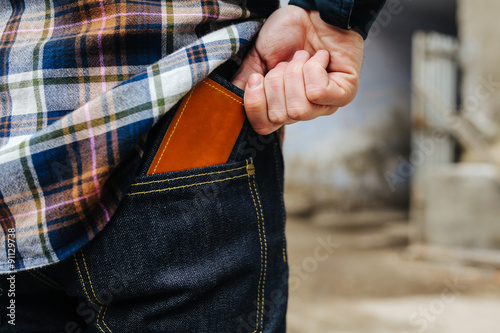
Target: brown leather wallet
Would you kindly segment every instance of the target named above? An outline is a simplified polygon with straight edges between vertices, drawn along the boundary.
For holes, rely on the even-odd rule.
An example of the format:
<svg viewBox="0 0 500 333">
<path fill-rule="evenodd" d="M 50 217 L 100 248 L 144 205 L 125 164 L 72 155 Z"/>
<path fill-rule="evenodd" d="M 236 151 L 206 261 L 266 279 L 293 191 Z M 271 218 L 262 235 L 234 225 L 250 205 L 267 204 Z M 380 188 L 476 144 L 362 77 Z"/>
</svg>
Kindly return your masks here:
<svg viewBox="0 0 500 333">
<path fill-rule="evenodd" d="M 233 149 L 245 121 L 245 114 L 242 98 L 227 89 L 209 78 L 206 78 L 185 96 L 176 113 L 148 170 L 148 175 L 174 171 L 178 171 L 226 163 Z"/>
</svg>

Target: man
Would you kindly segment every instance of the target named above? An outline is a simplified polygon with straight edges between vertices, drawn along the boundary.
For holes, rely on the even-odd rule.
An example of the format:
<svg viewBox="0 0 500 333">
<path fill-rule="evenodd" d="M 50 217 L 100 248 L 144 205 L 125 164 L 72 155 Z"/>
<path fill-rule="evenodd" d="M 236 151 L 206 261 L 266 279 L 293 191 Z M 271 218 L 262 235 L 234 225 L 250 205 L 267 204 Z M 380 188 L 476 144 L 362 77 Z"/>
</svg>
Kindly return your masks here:
<svg viewBox="0 0 500 333">
<path fill-rule="evenodd" d="M 363 41 L 384 0 L 339 0 L 295 1 L 280 10 L 276 1 L 136 1 L 48 1 L 18 2 L 0 4 L 2 37 L 0 50 L 1 68 L 0 76 L 2 117 L 0 215 L 3 231 L 0 270 L 7 274 L 2 281 L 3 291 L 15 286 L 15 297 L 3 294 L 5 304 L 15 304 L 1 320 L 4 331 L 129 332 L 280 332 L 285 330 L 287 275 L 282 195 L 282 167 L 277 130 L 286 124 L 330 114 L 351 101 L 356 94 L 363 53 Z M 248 121 L 238 121 L 238 108 L 242 108 L 242 96 Z M 222 152 L 228 143 L 217 139 L 233 136 L 229 150 Z M 219 127 L 233 119 L 235 123 L 222 132 Z M 214 155 L 221 154 L 224 162 L 214 162 Z M 185 134 L 201 125 L 194 136 Z M 208 126 L 218 115 L 222 120 Z M 170 167 L 179 161 L 184 167 Z"/>
</svg>

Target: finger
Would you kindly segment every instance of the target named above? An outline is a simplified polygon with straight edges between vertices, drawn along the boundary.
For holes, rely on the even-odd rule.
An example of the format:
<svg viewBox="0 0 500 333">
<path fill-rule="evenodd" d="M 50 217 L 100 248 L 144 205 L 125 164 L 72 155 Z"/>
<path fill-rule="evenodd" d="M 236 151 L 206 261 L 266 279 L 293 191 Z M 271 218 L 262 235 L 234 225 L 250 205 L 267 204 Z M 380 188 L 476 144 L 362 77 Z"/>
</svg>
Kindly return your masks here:
<svg viewBox="0 0 500 333">
<path fill-rule="evenodd" d="M 265 93 L 267 98 L 268 116 L 271 123 L 278 125 L 284 124 L 287 119 L 286 104 L 284 81 L 284 76 L 287 66 L 287 62 L 282 62 L 269 71 L 265 77 L 264 83 Z"/>
<path fill-rule="evenodd" d="M 242 90 L 244 89 L 250 76 L 255 73 L 259 74 L 264 75 L 265 71 L 265 66 L 255 48 L 252 48 L 247 55 L 235 76 L 232 80 L 232 83 Z"/>
<path fill-rule="evenodd" d="M 290 123 L 294 121 L 307 120 L 315 117 L 311 114 L 315 106 L 307 99 L 304 84 L 303 66 L 310 58 L 310 54 L 306 51 L 297 51 L 292 60 L 288 65 L 285 72 L 285 91 L 287 111 L 288 120 L 287 123 Z"/>
<path fill-rule="evenodd" d="M 352 94 L 349 88 L 353 87 L 338 84 L 343 81 L 341 75 L 348 75 L 344 73 L 328 73 L 327 68 L 331 59 L 328 51 L 320 50 L 304 65 L 304 79 L 306 90 L 306 95 L 309 101 L 315 104 L 339 106 L 349 104 Z"/>
<path fill-rule="evenodd" d="M 268 118 L 266 94 L 264 88 L 264 77 L 260 74 L 253 74 L 248 77 L 245 89 L 244 102 L 245 111 L 248 119 L 254 130 L 259 134 L 266 135 L 279 128 L 270 122 Z"/>
<path fill-rule="evenodd" d="M 310 120 L 320 116 L 330 115 L 337 111 L 338 107 L 335 106 L 314 104 L 309 101 L 306 95 L 305 89 L 303 67 L 306 62 L 310 59 L 309 53 L 305 51 L 298 51 L 287 67 L 285 75 L 285 89 L 287 109 L 288 119 L 285 124 L 290 124 L 299 121 Z"/>
</svg>

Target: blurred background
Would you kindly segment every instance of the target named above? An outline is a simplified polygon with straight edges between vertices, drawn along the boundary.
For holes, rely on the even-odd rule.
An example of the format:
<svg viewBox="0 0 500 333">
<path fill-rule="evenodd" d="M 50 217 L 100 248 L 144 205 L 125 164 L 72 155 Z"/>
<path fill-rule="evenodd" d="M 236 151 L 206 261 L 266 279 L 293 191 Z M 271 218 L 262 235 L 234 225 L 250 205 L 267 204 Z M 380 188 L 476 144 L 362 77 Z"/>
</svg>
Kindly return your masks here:
<svg viewBox="0 0 500 333">
<path fill-rule="evenodd" d="M 285 198 L 288 214 L 288 260 L 291 269 L 288 332 L 327 333 L 368 332 L 491 333 L 500 332 L 500 22 L 500 0 L 387 0 L 387 4 L 375 23 L 366 42 L 364 63 L 358 96 L 355 101 L 332 116 L 287 126 L 285 139 L 286 187 Z"/>
</svg>

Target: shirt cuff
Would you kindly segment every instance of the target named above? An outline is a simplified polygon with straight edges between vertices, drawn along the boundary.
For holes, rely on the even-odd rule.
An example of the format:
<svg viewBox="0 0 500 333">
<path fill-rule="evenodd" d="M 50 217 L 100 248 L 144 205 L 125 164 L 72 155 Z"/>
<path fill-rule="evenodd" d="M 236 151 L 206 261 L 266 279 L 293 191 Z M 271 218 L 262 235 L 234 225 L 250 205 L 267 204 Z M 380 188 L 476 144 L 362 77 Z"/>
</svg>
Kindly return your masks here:
<svg viewBox="0 0 500 333">
<path fill-rule="evenodd" d="M 332 25 L 339 27 L 343 29 L 350 29 L 350 17 L 354 4 L 354 0 L 290 0 L 289 4 L 295 5 L 303 8 L 307 10 L 318 10 L 322 19 L 326 22 Z"/>
<path fill-rule="evenodd" d="M 352 29 L 360 33 L 363 38 L 366 39 L 370 28 L 385 3 L 386 0 L 290 0 L 289 4 L 295 5 L 303 8 L 307 10 L 318 10 L 323 21 L 330 24 L 343 29 Z"/>
<path fill-rule="evenodd" d="M 351 28 L 359 33 L 366 39 L 368 35 L 370 29 L 373 23 L 376 19 L 379 13 L 385 4 L 386 0 L 355 0 L 350 20 Z"/>
</svg>

